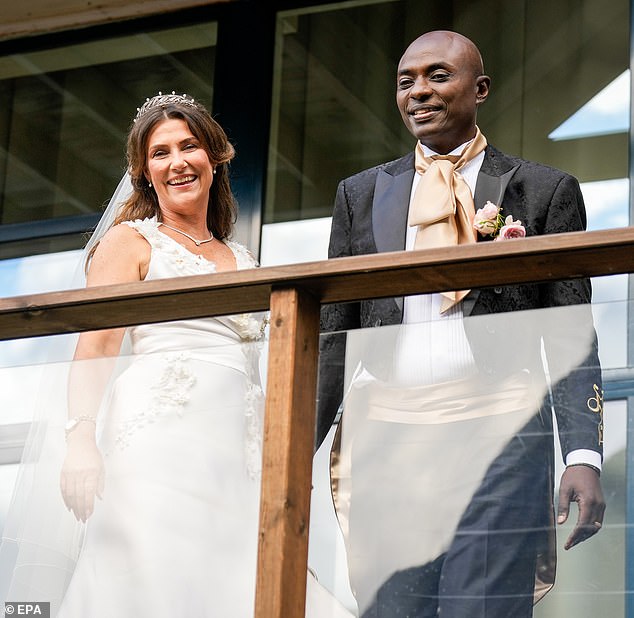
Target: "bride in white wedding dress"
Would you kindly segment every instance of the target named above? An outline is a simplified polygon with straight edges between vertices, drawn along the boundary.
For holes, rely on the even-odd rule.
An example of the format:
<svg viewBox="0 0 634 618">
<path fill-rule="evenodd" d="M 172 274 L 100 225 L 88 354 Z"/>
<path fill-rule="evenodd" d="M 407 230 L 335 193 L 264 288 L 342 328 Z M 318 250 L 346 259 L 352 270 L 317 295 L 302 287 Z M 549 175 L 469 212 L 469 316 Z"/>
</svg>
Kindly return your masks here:
<svg viewBox="0 0 634 618">
<path fill-rule="evenodd" d="M 60 618 L 245 618 L 253 616 L 258 535 L 262 394 L 258 374 L 258 359 L 266 322 L 264 315 L 244 315 L 181 321 L 83 333 L 79 338 L 69 376 L 65 455 L 60 478 L 62 501 L 79 523 L 79 533 L 68 537 L 78 550 L 49 551 L 23 539 L 6 597 L 8 601 L 29 593 L 31 600 L 52 601 L 51 615 Z M 236 214 L 226 166 L 235 153 L 225 134 L 204 107 L 184 95 L 159 95 L 140 107 L 128 137 L 128 186 L 122 203 L 113 198 L 88 251 L 87 286 L 95 286 L 257 267 L 256 261 L 244 247 L 229 240 Z M 309 576 L 307 615 L 317 618 L 350 615 Z M 108 387 L 124 338 L 131 344 L 131 361 Z M 63 567 L 54 566 L 53 554 L 63 555 Z"/>
<path fill-rule="evenodd" d="M 97 418 L 108 371 L 106 359 L 119 353 L 124 333 L 122 329 L 83 333 L 79 339 L 69 383 L 69 420 L 66 431 L 67 450 L 60 481 L 64 502 L 79 520 L 87 522 L 82 550 L 58 614 L 60 618 L 132 616 L 252 616 L 259 500 L 257 403 L 261 395 L 253 367 L 253 345 L 245 342 L 261 338 L 265 321 L 253 316 L 235 316 L 137 326 L 129 330 L 133 362 L 114 382 L 108 402 Z M 128 163 L 133 192 L 89 258 L 88 286 L 253 268 L 256 261 L 243 247 L 228 240 L 235 215 L 226 168 L 234 153 L 223 131 L 203 108 L 185 96 L 161 95 L 147 101 L 139 110 L 128 139 Z M 104 426 L 97 444 L 96 424 Z"/>
<path fill-rule="evenodd" d="M 131 366 L 118 377 L 114 385 L 99 446 L 104 461 L 105 479 L 93 478 L 80 462 L 98 459 L 93 437 L 94 425 L 88 420 L 69 433 L 67 462 L 62 477 L 65 501 L 80 518 L 88 518 L 84 546 L 58 617 L 120 616 L 123 607 L 127 616 L 250 616 L 253 612 L 253 588 L 256 559 L 259 482 L 256 465 L 259 452 L 256 403 L 261 392 L 252 380 L 248 357 L 253 345 L 241 342 L 261 333 L 262 320 L 229 317 L 141 326 L 130 329 L 133 356 Z M 198 258 L 161 231 L 162 226 L 152 219 L 128 224 L 152 248 L 146 279 L 214 271 L 213 263 Z M 254 267 L 253 259 L 239 246 L 229 242 L 238 268 Z M 91 515 L 92 487 L 105 485 Z M 82 384 L 85 373 L 94 370 L 89 363 L 71 376 Z M 100 463 L 94 468 L 101 477 Z"/>
</svg>

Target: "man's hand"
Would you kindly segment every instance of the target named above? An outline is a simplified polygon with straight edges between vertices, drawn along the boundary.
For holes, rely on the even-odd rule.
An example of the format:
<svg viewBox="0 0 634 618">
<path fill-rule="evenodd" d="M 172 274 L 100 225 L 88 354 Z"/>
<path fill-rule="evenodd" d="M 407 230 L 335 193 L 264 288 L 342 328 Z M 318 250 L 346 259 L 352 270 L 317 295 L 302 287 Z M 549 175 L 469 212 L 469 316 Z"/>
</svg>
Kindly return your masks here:
<svg viewBox="0 0 634 618">
<path fill-rule="evenodd" d="M 557 524 L 563 524 L 568 518 L 571 501 L 577 502 L 578 508 L 578 517 L 577 522 L 564 547 L 567 550 L 595 535 L 602 528 L 605 504 L 598 474 L 592 468 L 582 465 L 575 465 L 566 468 L 562 476 L 560 485 Z"/>
</svg>

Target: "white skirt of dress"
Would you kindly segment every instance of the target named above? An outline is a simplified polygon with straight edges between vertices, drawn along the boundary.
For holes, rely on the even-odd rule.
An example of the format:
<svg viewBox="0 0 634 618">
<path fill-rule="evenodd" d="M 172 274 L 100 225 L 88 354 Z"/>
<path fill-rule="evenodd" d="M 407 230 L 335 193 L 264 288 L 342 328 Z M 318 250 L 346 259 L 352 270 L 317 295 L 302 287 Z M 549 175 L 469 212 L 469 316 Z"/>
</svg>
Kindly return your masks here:
<svg viewBox="0 0 634 618">
<path fill-rule="evenodd" d="M 178 354 L 144 356 L 132 364 L 115 382 L 102 442 L 105 456 L 106 476 L 104 493 L 87 525 L 81 554 L 58 616 L 62 618 L 111 618 L 129 616 L 140 618 L 253 616 L 260 483 L 247 475 L 245 459 L 245 397 L 247 382 L 245 375 L 235 369 Z"/>
</svg>

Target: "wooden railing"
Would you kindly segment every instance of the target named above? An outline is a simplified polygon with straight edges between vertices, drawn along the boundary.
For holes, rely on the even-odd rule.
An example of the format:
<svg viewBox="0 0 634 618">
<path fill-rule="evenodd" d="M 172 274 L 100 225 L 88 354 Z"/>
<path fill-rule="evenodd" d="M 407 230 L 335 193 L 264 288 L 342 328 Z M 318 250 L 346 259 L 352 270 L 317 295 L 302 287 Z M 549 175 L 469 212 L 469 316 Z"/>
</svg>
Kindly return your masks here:
<svg viewBox="0 0 634 618">
<path fill-rule="evenodd" d="M 571 278 L 634 272 L 634 227 L 613 230 L 564 234 L 422 252 L 397 252 L 237 272 L 214 274 L 0 299 L 0 340 L 29 337 L 270 309 L 271 317 L 265 420 L 258 567 L 255 618 L 301 618 L 304 614 L 314 427 L 320 305 L 326 303 Z"/>
</svg>

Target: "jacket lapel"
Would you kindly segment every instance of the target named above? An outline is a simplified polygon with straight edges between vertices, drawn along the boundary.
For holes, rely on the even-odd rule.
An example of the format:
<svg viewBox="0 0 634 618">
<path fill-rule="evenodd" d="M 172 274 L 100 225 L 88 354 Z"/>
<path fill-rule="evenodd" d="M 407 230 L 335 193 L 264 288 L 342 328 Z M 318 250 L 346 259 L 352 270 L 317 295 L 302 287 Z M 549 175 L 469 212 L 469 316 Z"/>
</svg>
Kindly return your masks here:
<svg viewBox="0 0 634 618">
<path fill-rule="evenodd" d="M 386 252 L 404 250 L 411 190 L 414 174 L 414 155 L 411 153 L 386 166 L 378 172 L 376 180 L 372 208 L 372 229 L 377 252 Z"/>
<path fill-rule="evenodd" d="M 387 252 L 404 250 L 411 190 L 414 174 L 414 156 L 413 152 L 385 166 L 377 175 L 372 206 L 372 229 L 377 252 Z M 394 300 L 401 315 L 403 310 L 403 297 L 395 297 Z"/>
<path fill-rule="evenodd" d="M 519 168 L 519 164 L 513 165 L 514 161 L 492 147 L 488 146 L 485 152 L 485 157 L 478 175 L 474 195 L 474 203 L 476 211 L 489 201 L 499 206 L 502 205 L 503 198 L 507 187 L 513 176 Z"/>
</svg>

